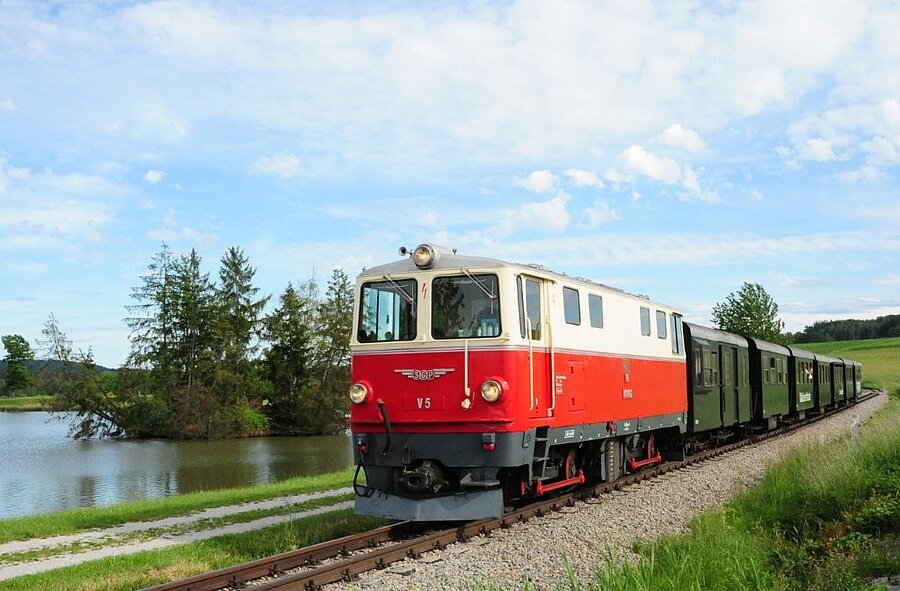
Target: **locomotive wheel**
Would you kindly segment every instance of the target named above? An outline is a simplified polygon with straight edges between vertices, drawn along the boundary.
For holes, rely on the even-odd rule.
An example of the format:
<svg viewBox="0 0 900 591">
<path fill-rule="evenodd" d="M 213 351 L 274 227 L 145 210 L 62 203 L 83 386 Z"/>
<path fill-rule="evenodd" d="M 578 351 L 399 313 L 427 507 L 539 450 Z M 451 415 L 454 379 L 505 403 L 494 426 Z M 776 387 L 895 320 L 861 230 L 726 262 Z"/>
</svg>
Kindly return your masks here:
<svg viewBox="0 0 900 591">
<path fill-rule="evenodd" d="M 576 453 L 577 449 L 571 449 L 566 456 L 564 472 L 564 478 L 567 479 L 575 477 L 577 474 L 577 468 L 575 462 Z"/>
</svg>

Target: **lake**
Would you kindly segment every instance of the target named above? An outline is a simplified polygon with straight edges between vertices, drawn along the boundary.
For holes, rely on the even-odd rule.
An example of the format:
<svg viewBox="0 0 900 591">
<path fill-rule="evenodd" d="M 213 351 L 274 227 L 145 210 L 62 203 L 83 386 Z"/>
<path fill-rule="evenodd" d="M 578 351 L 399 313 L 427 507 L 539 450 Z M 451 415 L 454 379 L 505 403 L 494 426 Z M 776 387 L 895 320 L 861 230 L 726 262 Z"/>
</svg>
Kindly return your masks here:
<svg viewBox="0 0 900 591">
<path fill-rule="evenodd" d="M 353 460 L 350 435 L 314 437 L 269 437 L 206 441 L 140 440 L 95 440 L 77 441 L 67 437 L 69 424 L 43 412 L 0 413 L 0 519 L 56 511 L 69 508 L 103 506 L 124 502 L 202 490 L 270 483 L 300 475 L 310 475 L 340 470 L 351 465 Z"/>
</svg>

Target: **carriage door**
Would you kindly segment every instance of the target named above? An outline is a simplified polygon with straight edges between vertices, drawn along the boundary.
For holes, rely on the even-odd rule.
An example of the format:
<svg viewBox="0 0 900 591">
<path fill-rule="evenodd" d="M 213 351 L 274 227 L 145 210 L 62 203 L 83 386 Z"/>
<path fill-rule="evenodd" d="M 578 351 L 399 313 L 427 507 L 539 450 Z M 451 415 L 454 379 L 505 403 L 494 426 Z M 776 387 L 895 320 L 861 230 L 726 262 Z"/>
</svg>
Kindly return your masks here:
<svg viewBox="0 0 900 591">
<path fill-rule="evenodd" d="M 532 417 L 548 417 L 553 406 L 552 367 L 551 331 L 548 301 L 548 283 L 536 278 L 524 275 L 517 277 L 520 335 L 528 341 L 528 387 L 530 395 L 529 409 Z"/>
<path fill-rule="evenodd" d="M 737 384 L 738 386 L 738 359 L 737 350 L 734 346 L 721 346 L 721 353 L 720 357 L 722 365 L 722 410 L 723 424 L 727 426 L 733 424 L 739 420 Z"/>
</svg>

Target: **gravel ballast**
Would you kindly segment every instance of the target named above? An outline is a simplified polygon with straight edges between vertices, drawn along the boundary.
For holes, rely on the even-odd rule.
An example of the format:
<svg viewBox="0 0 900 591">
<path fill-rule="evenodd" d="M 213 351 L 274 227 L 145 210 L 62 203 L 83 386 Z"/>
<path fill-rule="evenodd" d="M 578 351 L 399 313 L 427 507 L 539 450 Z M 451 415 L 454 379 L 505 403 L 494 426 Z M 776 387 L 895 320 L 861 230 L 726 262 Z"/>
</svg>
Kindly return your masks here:
<svg viewBox="0 0 900 591">
<path fill-rule="evenodd" d="M 863 422 L 886 403 L 888 397 L 883 393 L 848 410 L 792 433 L 750 447 L 738 449 L 698 465 L 651 480 L 576 506 L 462 543 L 451 545 L 445 551 L 427 553 L 417 560 L 407 559 L 384 570 L 366 574 L 353 583 L 341 583 L 327 587 L 332 591 L 346 590 L 469 589 L 500 587 L 519 589 L 529 580 L 537 589 L 555 589 L 565 578 L 566 561 L 580 581 L 587 582 L 601 566 L 608 552 L 615 556 L 628 556 L 637 539 L 648 540 L 685 531 L 691 519 L 703 511 L 721 507 L 738 492 L 762 479 L 768 466 L 780 460 L 788 450 L 810 442 L 833 440 L 849 432 L 855 414 Z"/>
</svg>

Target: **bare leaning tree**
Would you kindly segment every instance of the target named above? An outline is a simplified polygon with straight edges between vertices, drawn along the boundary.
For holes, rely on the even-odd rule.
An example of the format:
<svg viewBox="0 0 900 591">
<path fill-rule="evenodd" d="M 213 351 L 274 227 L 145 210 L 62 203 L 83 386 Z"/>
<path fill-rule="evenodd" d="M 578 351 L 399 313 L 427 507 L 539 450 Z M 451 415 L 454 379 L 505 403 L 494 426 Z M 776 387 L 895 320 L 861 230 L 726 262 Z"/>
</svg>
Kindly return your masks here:
<svg viewBox="0 0 900 591">
<path fill-rule="evenodd" d="M 110 387 L 104 383 L 94 362 L 91 350 L 74 352 L 72 343 L 61 329 L 55 315 L 51 313 L 42 330 L 43 339 L 37 342 L 45 360 L 38 372 L 44 390 L 55 395 L 58 413 L 66 412 L 65 417 L 73 419 L 70 433 L 74 438 L 117 437 L 124 433 L 120 411 L 120 403 Z"/>
</svg>

